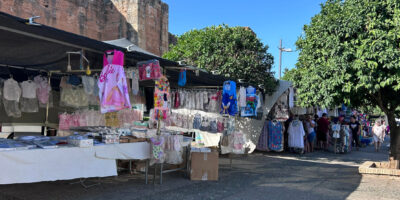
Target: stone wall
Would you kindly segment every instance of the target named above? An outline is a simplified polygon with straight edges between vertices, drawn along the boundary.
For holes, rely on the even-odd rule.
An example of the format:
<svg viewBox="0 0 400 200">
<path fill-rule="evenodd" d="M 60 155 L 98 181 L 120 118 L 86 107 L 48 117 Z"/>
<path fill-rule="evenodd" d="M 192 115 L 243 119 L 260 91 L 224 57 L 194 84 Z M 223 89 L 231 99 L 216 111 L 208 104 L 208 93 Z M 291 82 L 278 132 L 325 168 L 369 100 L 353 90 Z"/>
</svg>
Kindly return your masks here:
<svg viewBox="0 0 400 200">
<path fill-rule="evenodd" d="M 37 22 L 43 24 L 98 40 L 111 40 L 125 37 L 132 41 L 133 43 L 146 50 L 157 55 L 161 55 L 168 50 L 168 5 L 158 0 L 0 0 L 0 11 L 24 18 L 28 18 L 32 16 L 40 16 Z"/>
</svg>

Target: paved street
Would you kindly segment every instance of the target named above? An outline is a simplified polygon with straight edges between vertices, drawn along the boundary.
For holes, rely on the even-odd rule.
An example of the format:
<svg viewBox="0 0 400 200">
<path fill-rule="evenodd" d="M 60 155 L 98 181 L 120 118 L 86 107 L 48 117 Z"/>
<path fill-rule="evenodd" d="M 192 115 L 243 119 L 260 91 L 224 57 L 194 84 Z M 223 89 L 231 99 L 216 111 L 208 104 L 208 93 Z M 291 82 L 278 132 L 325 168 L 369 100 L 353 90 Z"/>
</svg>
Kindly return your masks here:
<svg viewBox="0 0 400 200">
<path fill-rule="evenodd" d="M 220 159 L 220 180 L 216 182 L 196 182 L 185 179 L 180 172 L 165 175 L 164 185 L 145 185 L 143 177 L 134 177 L 124 176 L 116 178 L 101 179 L 102 185 L 85 190 L 78 184 L 71 185 L 71 181 L 64 181 L 0 186 L 0 199 L 90 199 L 97 200 L 128 199 L 161 199 L 165 200 L 174 199 L 225 199 L 229 200 L 244 199 L 398 199 L 400 195 L 400 178 L 372 176 L 362 176 L 358 174 L 358 165 L 366 160 L 382 161 L 387 160 L 387 151 L 376 154 L 372 146 L 350 154 L 340 155 L 324 152 L 318 152 L 302 156 L 285 153 L 270 153 L 266 154 L 260 153 L 255 153 L 249 156 L 234 159 L 232 170 L 229 165 L 229 159 L 224 158 Z"/>
</svg>

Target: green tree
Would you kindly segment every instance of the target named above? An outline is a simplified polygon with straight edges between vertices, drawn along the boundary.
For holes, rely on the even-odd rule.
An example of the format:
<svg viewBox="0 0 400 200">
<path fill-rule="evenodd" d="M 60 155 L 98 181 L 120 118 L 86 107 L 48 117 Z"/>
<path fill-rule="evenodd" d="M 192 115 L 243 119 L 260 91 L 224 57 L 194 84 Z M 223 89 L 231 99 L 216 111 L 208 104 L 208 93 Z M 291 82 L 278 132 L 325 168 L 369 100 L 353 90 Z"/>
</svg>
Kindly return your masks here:
<svg viewBox="0 0 400 200">
<path fill-rule="evenodd" d="M 177 61 L 184 60 L 189 64 L 202 68 L 208 71 L 217 73 L 233 79 L 243 79 L 256 87 L 261 85 L 265 92 L 269 93 L 275 90 L 276 85 L 276 81 L 270 71 L 273 61 L 273 56 L 267 52 L 268 46 L 264 45 L 252 30 L 246 27 L 230 27 L 225 25 L 207 27 L 199 30 L 191 30 L 178 37 L 177 44 L 170 47 L 170 50 L 162 57 Z"/>
<path fill-rule="evenodd" d="M 329 0 L 321 5 L 321 12 L 313 17 L 310 24 L 304 26 L 304 33 L 298 40 L 296 44 L 300 52 L 295 75 L 292 79 L 297 87 L 298 100 L 302 106 L 315 105 L 328 106 L 337 105 L 343 102 L 356 107 L 363 106 L 377 106 L 387 115 L 391 129 L 391 155 L 400 160 L 400 144 L 399 129 L 394 119 L 399 114 L 396 110 L 400 104 L 400 0 Z"/>
</svg>

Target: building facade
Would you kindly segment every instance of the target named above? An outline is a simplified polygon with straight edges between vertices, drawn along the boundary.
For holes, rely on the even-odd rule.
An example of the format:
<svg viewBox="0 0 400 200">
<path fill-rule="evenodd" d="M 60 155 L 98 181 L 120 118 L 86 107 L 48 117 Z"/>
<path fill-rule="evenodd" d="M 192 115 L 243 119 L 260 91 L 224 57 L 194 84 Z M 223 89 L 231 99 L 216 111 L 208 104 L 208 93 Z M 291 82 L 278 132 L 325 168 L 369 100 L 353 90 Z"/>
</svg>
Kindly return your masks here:
<svg viewBox="0 0 400 200">
<path fill-rule="evenodd" d="M 28 18 L 34 16 L 40 16 L 40 18 L 35 20 L 38 23 L 46 25 L 101 41 L 118 39 L 121 38 L 126 38 L 143 49 L 160 56 L 168 50 L 169 41 L 168 28 L 168 19 L 169 9 L 168 5 L 158 0 L 62 0 L 0 0 L 0 11 L 23 18 Z"/>
</svg>

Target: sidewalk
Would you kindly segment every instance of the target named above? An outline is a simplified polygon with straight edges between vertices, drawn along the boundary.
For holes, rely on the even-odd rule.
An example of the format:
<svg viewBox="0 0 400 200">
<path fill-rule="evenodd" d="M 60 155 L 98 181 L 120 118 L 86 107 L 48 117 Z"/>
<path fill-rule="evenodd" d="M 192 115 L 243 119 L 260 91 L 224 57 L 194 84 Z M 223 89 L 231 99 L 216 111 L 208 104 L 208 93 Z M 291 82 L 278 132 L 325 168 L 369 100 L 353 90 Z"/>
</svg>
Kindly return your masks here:
<svg viewBox="0 0 400 200">
<path fill-rule="evenodd" d="M 288 153 L 257 153 L 244 157 L 234 158 L 232 168 L 230 168 L 229 159 L 220 158 L 220 174 L 218 182 L 195 182 L 184 178 L 181 172 L 164 175 L 164 185 L 144 185 L 144 177 L 134 177 L 124 176 L 116 178 L 112 177 L 101 180 L 101 185 L 85 190 L 79 185 L 70 185 L 71 181 L 63 181 L 28 184 L 6 185 L 0 186 L 0 199 L 51 199 L 90 199 L 97 200 L 128 199 L 161 199 L 165 200 L 190 199 L 216 199 L 221 200 L 252 199 L 256 200 L 263 199 L 342 199 L 398 199 L 400 195 L 400 179 L 391 177 L 365 176 L 358 175 L 358 165 L 367 160 L 386 161 L 388 157 L 387 151 L 374 152 L 373 145 L 347 154 L 336 154 L 325 152 L 318 152 L 307 154 L 302 156 Z"/>
</svg>

